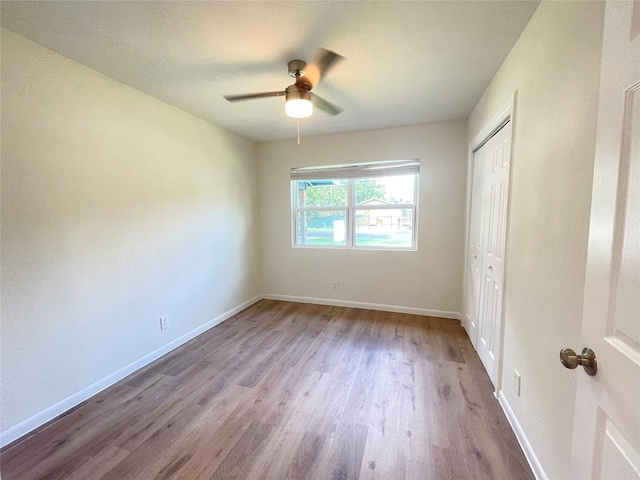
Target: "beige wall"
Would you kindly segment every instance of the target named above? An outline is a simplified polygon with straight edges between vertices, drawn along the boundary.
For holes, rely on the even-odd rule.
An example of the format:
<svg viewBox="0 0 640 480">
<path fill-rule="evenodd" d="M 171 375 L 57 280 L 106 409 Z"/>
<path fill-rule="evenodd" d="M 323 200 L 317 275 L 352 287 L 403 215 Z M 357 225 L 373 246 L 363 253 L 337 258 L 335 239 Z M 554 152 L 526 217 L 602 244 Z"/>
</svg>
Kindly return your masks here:
<svg viewBox="0 0 640 480">
<path fill-rule="evenodd" d="M 503 395 L 518 421 L 545 473 L 551 478 L 567 478 L 577 374 L 562 367 L 558 359 L 558 351 L 563 347 L 581 348 L 580 333 L 594 154 L 598 86 L 603 16 L 603 4 L 599 2 L 566 2 L 543 1 L 515 46 L 470 116 L 468 139 L 472 139 L 503 103 L 517 90 L 506 279 Z M 522 375 L 521 396 L 517 396 L 510 386 L 514 368 Z"/>
<path fill-rule="evenodd" d="M 66 405 L 65 400 L 91 390 L 91 386 L 260 294 L 258 268 L 255 148 L 254 144 L 112 80 L 3 29 L 1 41 L 2 93 L 1 277 L 2 317 L 1 330 L 2 432 L 24 423 L 27 430 Z M 160 332 L 159 316 L 169 315 L 170 329 Z"/>
<path fill-rule="evenodd" d="M 263 290 L 265 294 L 402 307 L 423 310 L 433 310 L 456 315 L 460 312 L 462 258 L 464 229 L 464 199 L 466 154 L 465 149 L 466 121 L 407 127 L 303 139 L 299 146 L 293 141 L 270 142 L 258 145 L 261 233 L 263 268 Z M 289 171 L 293 167 L 354 163 L 365 161 L 417 158 L 421 159 L 418 226 L 418 251 L 410 252 L 292 248 L 290 186 Z M 340 281 L 340 292 L 331 291 L 331 281 Z"/>
</svg>

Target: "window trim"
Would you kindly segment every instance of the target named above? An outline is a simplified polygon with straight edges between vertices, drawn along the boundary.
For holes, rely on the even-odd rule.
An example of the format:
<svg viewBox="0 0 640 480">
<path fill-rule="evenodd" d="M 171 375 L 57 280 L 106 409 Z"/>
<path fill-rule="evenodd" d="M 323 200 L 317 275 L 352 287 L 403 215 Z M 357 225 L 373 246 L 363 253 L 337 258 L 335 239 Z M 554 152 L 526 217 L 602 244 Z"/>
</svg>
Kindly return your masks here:
<svg viewBox="0 0 640 480">
<path fill-rule="evenodd" d="M 291 192 L 291 239 L 293 248 L 344 249 L 398 251 L 418 251 L 418 238 L 419 176 L 419 159 L 406 160 L 387 162 L 371 162 L 359 164 L 292 168 L 290 184 Z M 355 184 L 358 179 L 396 176 L 414 174 L 414 204 L 393 204 L 394 209 L 407 209 L 412 210 L 412 218 L 411 245 L 407 247 L 393 246 L 356 245 L 357 225 L 357 210 L 382 210 L 389 209 L 389 205 L 370 205 L 359 207 L 355 202 Z M 345 245 L 326 245 L 298 244 L 298 214 L 308 211 L 345 211 Z M 303 180 L 345 180 L 347 184 L 347 205 L 302 207 L 297 206 L 299 200 L 298 195 L 297 182 Z"/>
</svg>

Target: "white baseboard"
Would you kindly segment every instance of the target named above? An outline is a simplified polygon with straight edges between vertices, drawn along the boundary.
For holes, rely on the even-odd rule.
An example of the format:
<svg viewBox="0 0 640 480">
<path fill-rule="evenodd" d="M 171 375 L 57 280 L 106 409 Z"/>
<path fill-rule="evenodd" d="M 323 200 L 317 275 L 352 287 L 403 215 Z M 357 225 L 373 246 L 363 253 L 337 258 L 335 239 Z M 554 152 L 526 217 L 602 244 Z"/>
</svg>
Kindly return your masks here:
<svg viewBox="0 0 640 480">
<path fill-rule="evenodd" d="M 3 432 L 0 433 L 0 447 L 3 447 L 41 426 L 121 380 L 157 359 L 236 314 L 261 299 L 263 296 L 257 296 L 222 314 L 182 336 L 174 340 L 121 369 L 113 373 L 107 377 L 74 394 Z"/>
<path fill-rule="evenodd" d="M 514 432 L 532 470 L 537 480 L 549 480 L 543 469 L 521 427 L 503 392 L 500 390 L 498 397 L 499 402 Z"/>
<path fill-rule="evenodd" d="M 370 303 L 332 299 L 283 295 L 266 294 L 261 297 L 265 299 L 288 301 L 299 303 L 305 303 L 367 309 L 421 315 L 461 320 L 462 316 L 459 312 L 446 311 L 426 309 L 411 307 Z"/>
</svg>

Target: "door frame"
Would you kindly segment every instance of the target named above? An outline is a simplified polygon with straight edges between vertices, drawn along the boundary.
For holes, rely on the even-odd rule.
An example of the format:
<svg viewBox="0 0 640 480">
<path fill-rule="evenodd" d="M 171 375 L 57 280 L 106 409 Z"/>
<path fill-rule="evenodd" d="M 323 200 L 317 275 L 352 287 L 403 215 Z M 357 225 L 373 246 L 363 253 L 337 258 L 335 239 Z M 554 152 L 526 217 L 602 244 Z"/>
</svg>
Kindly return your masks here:
<svg viewBox="0 0 640 480">
<path fill-rule="evenodd" d="M 463 275 L 462 323 L 474 348 L 477 349 L 477 327 L 474 332 L 466 322 L 467 312 L 467 300 L 469 295 L 474 295 L 468 289 L 468 259 L 471 214 L 473 183 L 474 154 L 480 148 L 499 130 L 508 122 L 511 122 L 511 128 L 509 176 L 509 187 L 507 195 L 507 208 L 505 234 L 504 272 L 502 301 L 500 306 L 502 319 L 501 317 L 497 356 L 498 372 L 494 394 L 497 399 L 502 386 L 504 333 L 505 327 L 504 314 L 508 288 L 508 269 L 509 247 L 508 236 L 510 220 L 510 210 L 513 173 L 515 126 L 517 99 L 517 89 L 477 133 L 468 144 L 466 203 Z"/>
</svg>

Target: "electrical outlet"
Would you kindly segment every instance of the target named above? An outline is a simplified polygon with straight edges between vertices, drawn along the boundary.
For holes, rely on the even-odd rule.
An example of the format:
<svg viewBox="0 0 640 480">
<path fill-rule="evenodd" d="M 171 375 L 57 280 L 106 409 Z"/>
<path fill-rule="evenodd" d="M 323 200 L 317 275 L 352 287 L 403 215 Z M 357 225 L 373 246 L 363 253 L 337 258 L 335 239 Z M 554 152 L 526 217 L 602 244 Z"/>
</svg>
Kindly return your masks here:
<svg viewBox="0 0 640 480">
<path fill-rule="evenodd" d="M 168 316 L 165 315 L 160 317 L 160 326 L 161 330 L 165 330 L 169 328 L 169 325 Z"/>
<path fill-rule="evenodd" d="M 337 281 L 333 281 L 332 284 L 332 290 L 335 291 L 339 291 L 339 282 Z"/>
<path fill-rule="evenodd" d="M 521 378 L 520 374 L 514 369 L 513 374 L 513 388 L 517 396 L 520 396 Z"/>
</svg>

